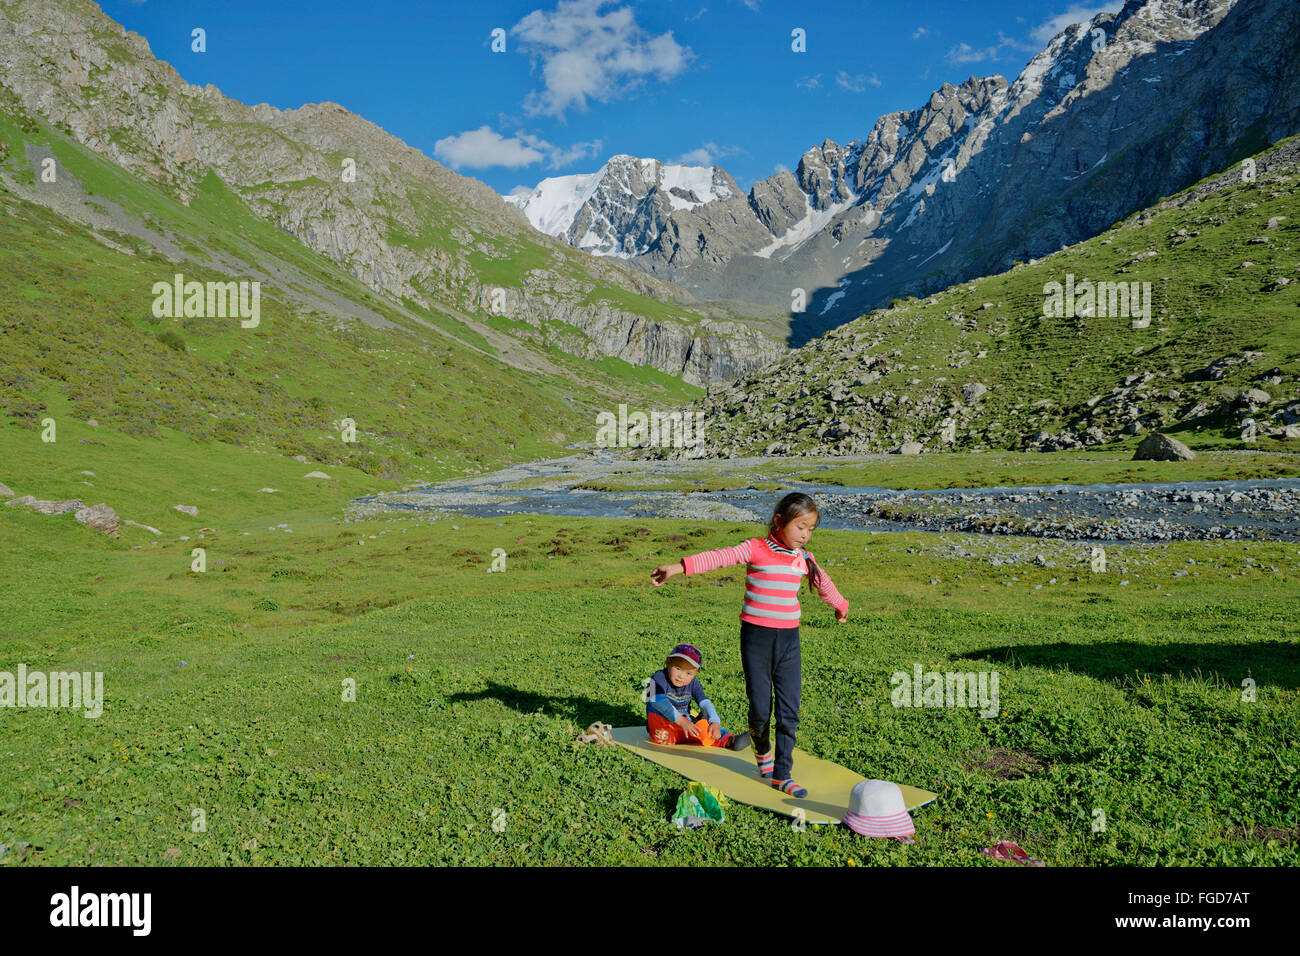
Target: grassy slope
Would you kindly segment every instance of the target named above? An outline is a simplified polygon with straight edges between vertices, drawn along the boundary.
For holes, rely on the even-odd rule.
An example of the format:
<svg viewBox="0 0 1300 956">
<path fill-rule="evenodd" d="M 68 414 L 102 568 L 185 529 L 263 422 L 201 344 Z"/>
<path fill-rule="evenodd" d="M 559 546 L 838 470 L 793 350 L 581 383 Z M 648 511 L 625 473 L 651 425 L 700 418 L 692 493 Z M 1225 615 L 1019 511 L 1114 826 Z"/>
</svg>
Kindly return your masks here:
<svg viewBox="0 0 1300 956">
<path fill-rule="evenodd" d="M 1024 437 L 1102 424 L 1112 433 L 1128 422 L 1111 398 L 1126 376 L 1152 370 L 1156 380 L 1123 391 L 1148 413 L 1143 430 L 1162 430 L 1197 448 L 1242 448 L 1236 416 L 1181 422 L 1177 414 L 1201 398 L 1215 404 L 1259 383 L 1250 378 L 1278 366 L 1287 380 L 1277 399 L 1296 395 L 1295 379 L 1300 373 L 1300 282 L 1296 272 L 1300 232 L 1300 171 L 1293 166 L 1279 178 L 1237 184 L 1186 207 L 1157 209 L 1137 214 L 1107 232 L 1030 265 L 958 285 L 924 300 L 909 299 L 856 320 L 736 384 L 778 414 L 773 426 L 763 410 L 743 421 L 717 416 L 708 423 L 717 441 L 754 455 L 774 440 L 789 442 L 792 452 L 818 444 L 811 432 L 845 417 L 829 410 L 830 380 L 853 384 L 863 356 L 901 351 L 902 368 L 855 390 L 865 398 L 891 392 L 909 399 L 860 424 L 880 430 L 880 451 L 889 451 L 907 435 L 933 442 L 949 403 L 961 404 L 962 385 L 979 381 L 990 387 L 970 421 L 958 426 L 958 448 L 1017 448 Z M 1079 280 L 1151 283 L 1152 326 L 1133 330 L 1128 317 L 1044 317 L 1044 286 L 1049 282 L 1065 282 L 1068 273 Z M 1265 353 L 1255 364 L 1236 367 L 1220 382 L 1188 382 L 1184 377 L 1214 360 L 1245 350 Z M 861 338 L 855 359 L 834 358 L 839 345 Z M 932 395 L 939 401 L 931 414 L 916 414 L 917 403 Z M 783 422 L 793 412 L 808 412 L 806 421 L 791 430 Z M 1288 444 L 1263 437 L 1256 448 L 1282 450 Z M 1082 407 L 1093 395 L 1103 399 L 1094 411 Z M 813 393 L 803 400 L 793 397 L 805 383 Z M 1286 217 L 1277 229 L 1264 229 L 1275 216 Z M 1183 241 L 1174 235 L 1182 228 L 1197 234 Z M 1277 279 L 1293 280 L 1283 288 L 1272 287 Z"/>
<path fill-rule="evenodd" d="M 146 222 L 235 259 L 275 270 L 277 259 L 305 273 L 328 294 L 360 304 L 399 325 L 396 330 L 377 330 L 352 319 L 304 313 L 264 283 L 261 326 L 243 330 L 234 319 L 153 319 L 151 285 L 182 270 L 188 280 L 226 279 L 230 276 L 189 263 L 173 265 L 132 237 L 118 237 L 136 256 L 119 254 L 48 210 L 0 194 L 5 213 L 0 265 L 5 362 L 0 384 L 0 407 L 8 420 L 32 427 L 64 398 L 76 419 L 95 418 L 108 428 L 147 436 L 166 426 L 206 443 L 216 439 L 397 477 L 436 477 L 474 467 L 559 453 L 566 442 L 593 437 L 595 413 L 616 400 L 635 405 L 676 404 L 701 390 L 613 359 L 590 364 L 541 345 L 536 350 L 564 375 L 527 374 L 493 359 L 489 343 L 450 317 L 421 314 L 456 336 L 450 339 L 412 322 L 327 261 L 249 213 L 240 200 L 210 174 L 189 208 L 83 151 L 52 129 L 0 121 L 0 136 L 14 171 L 26 141 L 44 142 L 90 194 L 110 199 Z M 358 443 L 343 445 L 335 423 L 347 416 L 357 421 Z M 184 353 L 167 348 L 158 338 L 166 329 L 181 337 Z"/>
</svg>

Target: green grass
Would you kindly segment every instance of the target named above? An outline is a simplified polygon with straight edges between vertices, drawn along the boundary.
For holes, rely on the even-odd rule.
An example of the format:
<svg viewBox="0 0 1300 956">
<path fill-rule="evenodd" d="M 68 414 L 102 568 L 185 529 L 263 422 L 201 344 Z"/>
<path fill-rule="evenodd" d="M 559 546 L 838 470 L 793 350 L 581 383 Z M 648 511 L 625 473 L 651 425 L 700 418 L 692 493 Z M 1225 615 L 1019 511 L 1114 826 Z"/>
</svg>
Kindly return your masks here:
<svg viewBox="0 0 1300 956">
<path fill-rule="evenodd" d="M 683 779 L 628 753 L 576 745 L 572 737 L 591 721 L 638 722 L 640 683 L 674 642 L 689 638 L 707 654 L 706 686 L 728 725 L 743 720 L 744 694 L 734 622 L 742 574 L 734 569 L 651 589 L 647 575 L 656 564 L 755 533 L 752 526 L 523 518 L 341 523 L 294 494 L 261 507 L 199 494 L 200 518 L 176 517 L 162 540 L 132 529 L 117 543 L 60 518 L 0 511 L 2 545 L 31 574 L 0 600 L 12 636 L 0 642 L 0 668 L 103 671 L 107 705 L 97 721 L 69 711 L 14 710 L 0 808 L 0 842 L 29 844 L 0 863 L 55 864 L 487 863 L 656 865 L 983 864 L 978 848 L 1011 838 L 1052 865 L 1295 865 L 1300 681 L 1293 602 L 1298 570 L 1293 546 L 1237 544 L 1110 548 L 1111 573 L 1095 577 L 1067 546 L 1034 545 L 1062 566 L 993 568 L 984 558 L 1006 546 L 960 539 L 972 556 L 942 559 L 938 537 L 818 531 L 816 551 L 853 606 L 849 624 L 837 626 L 818 602 L 804 598 L 801 747 L 863 773 L 934 790 L 941 799 L 916 813 L 917 846 L 863 840 L 839 828 L 793 832 L 785 818 L 733 804 L 725 825 L 685 835 L 667 820 Z M 927 669 L 999 671 L 1001 714 L 990 720 L 964 710 L 892 708 L 890 675 L 916 663 Z M 987 747 L 1027 752 L 1042 768 L 1019 780 L 977 768 Z M 208 572 L 190 573 L 190 547 L 174 531 L 207 523 Z M 1232 836 L 1235 828 L 1289 830 L 1291 840 Z M 506 573 L 485 574 L 495 547 L 508 551 Z M 1259 685 L 1255 703 L 1241 701 L 1244 677 Z M 207 832 L 192 833 L 193 810 L 206 813 Z M 1092 832 L 1093 808 L 1104 810 L 1108 829 Z M 506 811 L 505 832 L 490 829 L 496 808 Z M 356 702 L 343 702 L 344 680 L 356 681 Z M 1173 578 L 1193 555 L 1197 577 Z"/>
<path fill-rule="evenodd" d="M 678 308 L 649 297 L 637 295 L 622 289 L 606 286 L 597 286 L 588 293 L 581 302 L 585 305 L 601 301 L 608 302 L 625 311 L 646 315 L 651 318 L 664 323 L 688 323 L 692 320 Z"/>
<path fill-rule="evenodd" d="M 795 458 L 774 458 L 746 464 L 746 474 L 738 474 L 730 461 L 697 461 L 670 475 L 634 468 L 618 468 L 607 478 L 575 480 L 574 487 L 604 491 L 671 490 L 692 492 L 752 489 L 775 491 L 788 487 L 792 481 L 849 486 L 868 486 L 905 490 L 994 487 L 998 486 L 1235 480 L 1300 477 L 1300 454 L 1282 453 L 1201 452 L 1193 462 L 1132 461 L 1132 447 L 1116 446 L 1046 454 L 1035 452 L 963 452 L 929 453 L 918 456 L 889 456 L 809 467 L 808 462 Z"/>
</svg>

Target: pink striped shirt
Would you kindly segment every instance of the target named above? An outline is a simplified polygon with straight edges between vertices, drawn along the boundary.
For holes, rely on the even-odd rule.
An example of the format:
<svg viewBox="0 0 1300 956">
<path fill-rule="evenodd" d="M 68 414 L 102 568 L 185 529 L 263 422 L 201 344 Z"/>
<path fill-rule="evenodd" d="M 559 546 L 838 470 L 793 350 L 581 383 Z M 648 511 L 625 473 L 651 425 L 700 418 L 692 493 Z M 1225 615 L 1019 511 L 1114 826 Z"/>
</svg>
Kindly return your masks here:
<svg viewBox="0 0 1300 956">
<path fill-rule="evenodd" d="M 737 546 L 703 552 L 681 559 L 686 575 L 695 574 L 743 563 L 747 563 L 746 591 L 740 615 L 742 621 L 775 628 L 793 628 L 798 626 L 800 612 L 797 591 L 808 570 L 804 555 L 815 560 L 814 556 L 802 549 L 793 553 L 770 536 L 766 539 L 752 538 Z M 823 567 L 819 565 L 817 592 L 823 601 L 838 611 L 846 610 L 848 605 Z"/>
</svg>

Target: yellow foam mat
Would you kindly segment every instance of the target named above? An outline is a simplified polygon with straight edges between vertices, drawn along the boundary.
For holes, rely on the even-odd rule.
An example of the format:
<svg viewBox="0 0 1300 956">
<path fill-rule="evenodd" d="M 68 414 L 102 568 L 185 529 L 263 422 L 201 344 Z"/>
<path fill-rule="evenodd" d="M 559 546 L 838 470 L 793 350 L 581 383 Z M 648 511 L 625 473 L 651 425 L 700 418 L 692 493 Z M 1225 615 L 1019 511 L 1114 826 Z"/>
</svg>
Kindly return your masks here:
<svg viewBox="0 0 1300 956">
<path fill-rule="evenodd" d="M 613 728 L 612 735 L 617 744 L 688 778 L 715 787 L 732 800 L 792 817 L 801 809 L 808 824 L 838 824 L 846 813 L 852 788 L 866 778 L 832 762 L 815 757 L 798 748 L 794 750 L 793 777 L 809 794 L 800 800 L 784 794 L 759 778 L 752 747 L 741 751 L 685 745 L 660 745 L 650 742 L 645 726 Z M 907 809 L 911 811 L 936 799 L 938 794 L 899 784 Z"/>
</svg>

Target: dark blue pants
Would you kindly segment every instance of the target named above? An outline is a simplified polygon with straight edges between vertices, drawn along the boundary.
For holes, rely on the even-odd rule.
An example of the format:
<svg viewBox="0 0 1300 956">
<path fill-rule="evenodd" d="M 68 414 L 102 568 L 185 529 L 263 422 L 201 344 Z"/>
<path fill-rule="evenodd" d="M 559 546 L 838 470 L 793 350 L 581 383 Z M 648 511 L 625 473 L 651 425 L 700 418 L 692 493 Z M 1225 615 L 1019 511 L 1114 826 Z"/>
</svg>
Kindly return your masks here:
<svg viewBox="0 0 1300 956">
<path fill-rule="evenodd" d="M 741 621 L 741 657 L 749 705 L 748 722 L 755 754 L 764 755 L 771 750 L 771 723 L 774 695 L 776 730 L 774 774 L 775 779 L 788 779 L 791 775 L 801 692 L 801 652 L 798 628 L 773 628 Z"/>
</svg>

